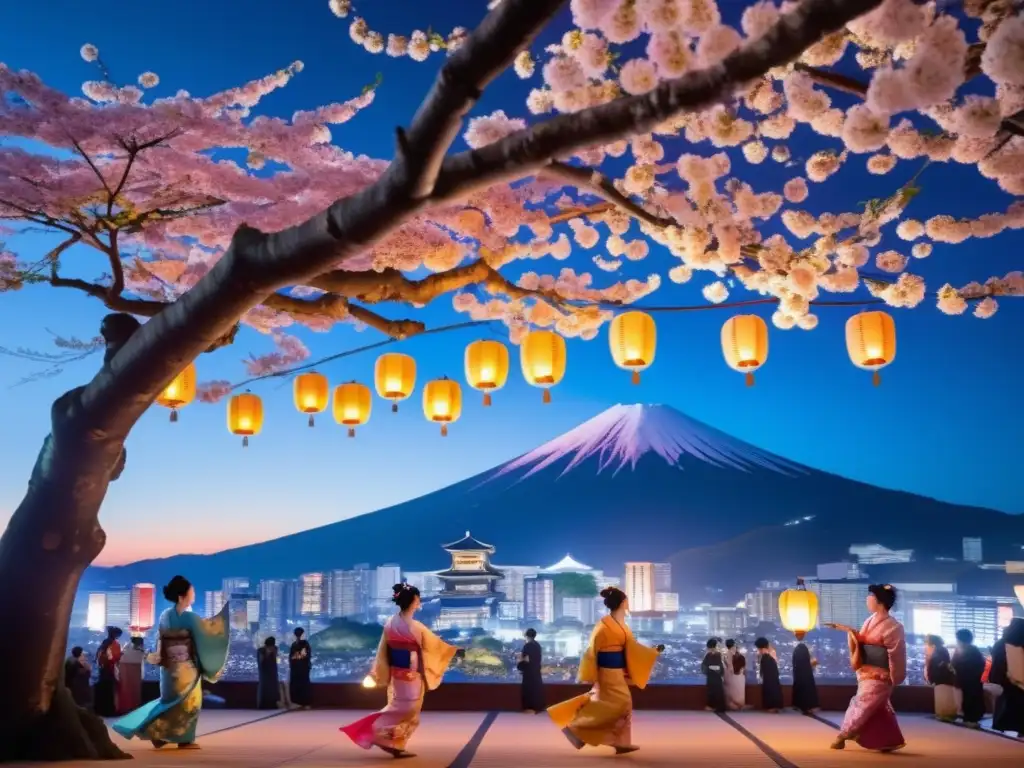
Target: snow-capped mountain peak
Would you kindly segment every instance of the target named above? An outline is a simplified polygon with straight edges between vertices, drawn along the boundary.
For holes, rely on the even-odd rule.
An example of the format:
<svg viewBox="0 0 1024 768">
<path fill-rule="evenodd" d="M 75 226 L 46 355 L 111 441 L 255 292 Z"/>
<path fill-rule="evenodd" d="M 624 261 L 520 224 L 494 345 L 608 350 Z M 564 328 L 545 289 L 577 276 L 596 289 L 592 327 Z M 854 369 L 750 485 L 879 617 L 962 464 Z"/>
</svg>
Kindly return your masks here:
<svg viewBox="0 0 1024 768">
<path fill-rule="evenodd" d="M 499 469 L 494 478 L 522 469 L 529 469 L 522 477 L 528 477 L 566 458 L 571 458 L 561 474 L 565 474 L 593 457 L 598 463 L 598 473 L 611 468 L 615 474 L 628 465 L 632 470 L 644 455 L 654 453 L 670 465 L 681 466 L 685 458 L 691 457 L 716 466 L 744 471 L 759 469 L 788 474 L 805 472 L 803 468 L 730 436 L 689 417 L 667 405 L 620 405 L 612 407 L 572 430 L 509 462 Z"/>
</svg>

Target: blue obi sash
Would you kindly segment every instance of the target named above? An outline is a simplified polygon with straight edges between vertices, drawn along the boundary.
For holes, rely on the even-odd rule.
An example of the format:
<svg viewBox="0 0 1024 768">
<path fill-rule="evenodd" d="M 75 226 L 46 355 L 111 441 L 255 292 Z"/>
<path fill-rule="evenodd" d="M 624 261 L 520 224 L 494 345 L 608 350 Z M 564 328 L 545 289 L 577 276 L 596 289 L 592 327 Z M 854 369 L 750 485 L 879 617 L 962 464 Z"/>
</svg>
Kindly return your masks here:
<svg viewBox="0 0 1024 768">
<path fill-rule="evenodd" d="M 387 651 L 388 662 L 391 667 L 403 669 L 411 669 L 412 651 L 408 649 L 394 648 L 388 646 Z"/>
<path fill-rule="evenodd" d="M 624 651 L 599 651 L 597 654 L 597 664 L 599 668 L 612 669 L 626 669 L 626 660 Z"/>
</svg>

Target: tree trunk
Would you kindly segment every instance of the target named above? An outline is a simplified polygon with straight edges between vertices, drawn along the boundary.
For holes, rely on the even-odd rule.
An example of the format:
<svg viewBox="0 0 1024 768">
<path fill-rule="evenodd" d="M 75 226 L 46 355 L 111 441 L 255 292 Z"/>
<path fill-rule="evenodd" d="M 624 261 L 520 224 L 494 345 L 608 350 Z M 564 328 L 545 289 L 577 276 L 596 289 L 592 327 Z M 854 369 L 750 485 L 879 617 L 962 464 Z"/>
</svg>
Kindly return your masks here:
<svg viewBox="0 0 1024 768">
<path fill-rule="evenodd" d="M 26 494 L 0 540 L 0 584 L 5 593 L 0 601 L 0 659 L 4 660 L 0 701 L 0 761 L 130 758 L 112 743 L 102 719 L 76 706 L 64 684 L 63 667 L 72 608 L 81 575 L 104 546 L 105 536 L 97 517 L 110 481 L 121 473 L 125 456 L 122 442 L 88 426 L 80 408 L 80 387 L 55 400 L 51 413 L 51 431 L 39 453 Z"/>
</svg>

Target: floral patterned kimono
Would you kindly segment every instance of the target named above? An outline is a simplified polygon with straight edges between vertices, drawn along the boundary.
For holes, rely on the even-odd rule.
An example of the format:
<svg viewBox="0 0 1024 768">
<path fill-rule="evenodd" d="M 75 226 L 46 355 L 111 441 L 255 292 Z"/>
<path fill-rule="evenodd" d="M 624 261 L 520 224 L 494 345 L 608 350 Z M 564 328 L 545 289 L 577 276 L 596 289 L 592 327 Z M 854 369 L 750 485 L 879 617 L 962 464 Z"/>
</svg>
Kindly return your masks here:
<svg viewBox="0 0 1024 768">
<path fill-rule="evenodd" d="M 160 742 L 190 744 L 195 741 L 197 723 L 202 704 L 202 679 L 216 681 L 226 665 L 229 643 L 228 604 L 212 619 L 203 619 L 191 611 L 178 612 L 175 606 L 162 613 L 159 623 L 159 646 L 148 659 L 149 663 L 160 664 L 160 698 L 141 707 L 118 720 L 112 727 L 120 735 L 129 739 L 133 737 Z"/>
<path fill-rule="evenodd" d="M 578 749 L 585 745 L 598 746 L 629 747 L 631 742 L 632 702 L 629 683 L 643 689 L 647 685 L 659 654 L 657 650 L 643 646 L 637 642 L 628 626 L 621 624 L 609 615 L 597 623 L 581 661 L 577 677 L 578 682 L 594 684 L 590 692 L 550 707 L 547 711 L 554 723 L 565 732 L 571 743 Z"/>
<path fill-rule="evenodd" d="M 853 740 L 867 750 L 891 751 L 904 747 L 905 743 L 890 701 L 892 688 L 906 679 L 906 652 L 904 628 L 896 619 L 888 615 L 882 616 L 876 613 L 865 621 L 860 632 L 850 639 L 851 661 L 856 671 L 858 682 L 857 692 L 850 703 L 841 728 L 841 736 Z M 879 646 L 885 649 L 888 664 L 887 668 L 866 664 L 864 646 Z"/>
<path fill-rule="evenodd" d="M 384 628 L 371 676 L 378 685 L 388 685 L 388 703 L 383 709 L 340 729 L 358 746 L 368 750 L 375 746 L 387 749 L 404 751 L 408 741 L 417 728 L 426 690 L 435 690 L 441 684 L 445 671 L 458 650 L 444 642 L 418 621 L 396 614 L 389 619 Z"/>
</svg>

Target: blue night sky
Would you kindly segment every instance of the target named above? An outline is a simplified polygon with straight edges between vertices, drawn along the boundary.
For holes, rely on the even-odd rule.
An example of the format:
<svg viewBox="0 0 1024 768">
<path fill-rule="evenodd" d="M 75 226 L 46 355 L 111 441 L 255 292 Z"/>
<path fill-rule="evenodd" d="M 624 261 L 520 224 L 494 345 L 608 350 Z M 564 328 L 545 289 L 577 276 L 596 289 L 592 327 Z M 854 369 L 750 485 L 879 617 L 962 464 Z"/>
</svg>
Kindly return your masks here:
<svg viewBox="0 0 1024 768">
<path fill-rule="evenodd" d="M 469 391 L 463 416 L 445 440 L 422 417 L 419 390 L 396 417 L 378 400 L 370 424 L 351 441 L 327 414 L 313 431 L 294 410 L 289 380 L 272 380 L 255 387 L 267 406 L 264 431 L 245 452 L 225 428 L 224 405 L 191 405 L 173 427 L 162 408 L 146 414 L 130 437 L 128 470 L 111 489 L 101 517 L 110 539 L 100 562 L 120 562 L 181 551 L 210 551 L 327 523 L 411 498 L 492 467 L 553 437 L 617 402 L 665 403 L 749 442 L 812 466 L 875 484 L 953 501 L 1024 513 L 1020 476 L 1021 392 L 1024 369 L 1019 340 L 1024 324 L 1024 300 L 1005 299 L 992 320 L 943 316 L 930 296 L 917 310 L 894 310 L 900 350 L 878 389 L 847 359 L 842 327 L 851 309 L 823 307 L 814 332 L 771 330 L 771 357 L 751 390 L 723 362 L 718 333 L 730 310 L 658 314 L 658 359 L 639 388 L 609 358 L 606 332 L 593 342 L 569 341 L 568 373 L 549 406 L 541 406 L 540 392 L 523 383 L 515 358 L 509 384 L 486 410 Z M 6 10 L 0 45 L 6 65 L 35 71 L 48 83 L 75 94 L 96 72 L 78 56 L 82 43 L 96 44 L 117 81 L 130 82 L 147 69 L 161 76 L 156 98 L 183 88 L 200 96 L 256 78 L 301 58 L 306 68 L 288 87 L 266 98 L 259 110 L 281 116 L 354 95 L 380 71 L 385 76 L 374 105 L 348 124 L 331 128 L 336 144 L 377 157 L 390 157 L 393 128 L 408 121 L 441 63 L 436 55 L 424 64 L 369 55 L 349 42 L 346 22 L 332 17 L 325 0 L 288 4 L 263 0 L 214 4 L 184 0 L 173 5 L 133 4 L 130 13 L 99 13 L 88 3 L 16 3 Z M 62 392 L 87 380 L 101 360 L 96 355 L 45 381 L 10 387 L 41 366 L 11 357 L 0 357 L 0 522 L 16 507 L 47 425 L 49 403 Z M 52 335 L 93 337 L 106 310 L 99 303 L 78 294 L 34 287 L 0 297 L 0 346 L 52 351 Z M 937 244 L 931 258 L 911 264 L 933 292 L 945 282 L 958 285 L 1019 269 L 1024 235 L 1014 232 L 957 246 Z M 954 165 L 928 167 L 909 215 L 922 220 L 939 212 L 968 217 L 1004 209 L 1011 199 L 971 170 Z M 473 25 L 483 16 L 485 0 L 438 3 L 379 1 L 365 3 L 370 26 L 385 32 Z M 830 182 L 813 190 L 811 212 L 856 210 L 858 201 L 890 194 L 919 167 L 905 162 L 887 177 L 867 176 L 863 156 L 854 156 Z M 462 378 L 462 348 L 482 332 L 474 329 L 421 338 L 392 347 L 417 357 L 420 383 L 440 375 Z M 270 339 L 246 328 L 233 347 L 197 360 L 200 380 L 245 378 L 240 358 L 271 350 Z M 325 335 L 298 331 L 316 358 L 379 340 L 379 334 L 345 326 Z M 502 109 L 523 116 L 529 86 L 508 73 L 493 84 L 474 114 Z M 668 282 L 641 304 L 704 305 L 700 288 L 717 278 L 699 272 L 686 286 Z M 733 153 L 733 170 L 760 191 L 778 188 L 801 169 L 747 165 Z M 646 260 L 608 276 L 596 270 L 595 282 L 667 272 L 677 261 L 656 247 Z M 333 383 L 354 379 L 370 382 L 375 352 L 323 366 Z M 418 315 L 432 326 L 463 320 L 446 296 Z M 36 235 L 7 241 L 27 260 L 38 258 L 52 241 Z M 591 251 L 565 263 L 531 262 L 534 269 L 590 268 Z M 83 277 L 104 271 L 94 251 L 81 251 Z M 414 309 L 382 307 L 388 317 L 408 316 Z M 552 40 L 567 27 L 567 16 L 544 36 Z M 891 230 L 879 248 L 902 247 Z M 798 139 L 790 144 L 798 157 L 810 155 Z M 737 288 L 731 299 L 752 298 Z M 710 155 L 708 144 L 691 150 Z"/>
</svg>

